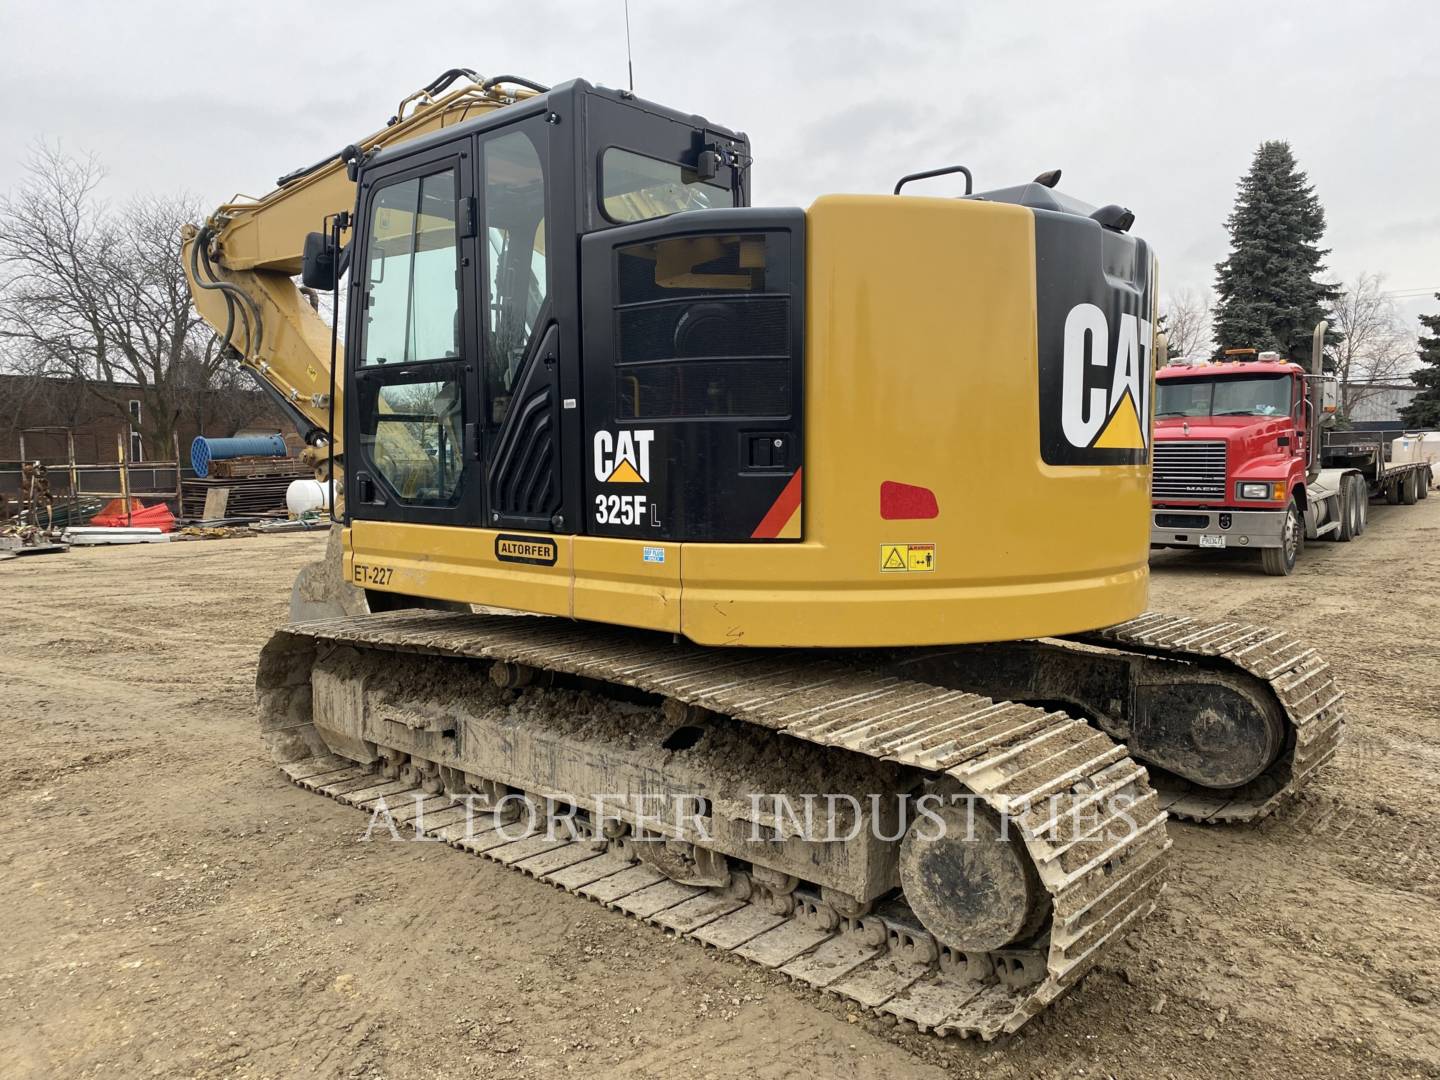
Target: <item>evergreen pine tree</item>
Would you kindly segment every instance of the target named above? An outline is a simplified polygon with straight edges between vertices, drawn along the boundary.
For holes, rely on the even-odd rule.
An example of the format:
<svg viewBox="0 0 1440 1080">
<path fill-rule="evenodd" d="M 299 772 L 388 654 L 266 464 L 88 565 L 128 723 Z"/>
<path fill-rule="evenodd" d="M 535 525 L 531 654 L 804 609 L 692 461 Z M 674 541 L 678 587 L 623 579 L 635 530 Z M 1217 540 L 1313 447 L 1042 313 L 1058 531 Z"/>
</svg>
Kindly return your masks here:
<svg viewBox="0 0 1440 1080">
<path fill-rule="evenodd" d="M 1217 302 L 1214 323 L 1217 350 L 1250 347 L 1278 352 L 1284 357 L 1308 364 L 1312 331 L 1339 293 L 1336 287 L 1316 280 L 1328 250 L 1317 247 L 1325 230 L 1325 213 L 1305 173 L 1300 171 L 1287 141 L 1266 141 L 1257 149 L 1249 172 L 1240 180 L 1235 206 L 1226 223 L 1231 239 L 1230 256 L 1217 266 Z M 1326 342 L 1339 340 L 1331 333 Z"/>
<path fill-rule="evenodd" d="M 1440 429 L 1440 314 L 1420 316 L 1420 321 L 1430 332 L 1429 336 L 1420 335 L 1418 355 L 1423 367 L 1411 373 L 1410 378 L 1420 389 L 1417 395 L 1401 412 L 1402 423 L 1411 428 Z M 1436 293 L 1436 299 L 1440 301 L 1440 293 Z"/>
</svg>

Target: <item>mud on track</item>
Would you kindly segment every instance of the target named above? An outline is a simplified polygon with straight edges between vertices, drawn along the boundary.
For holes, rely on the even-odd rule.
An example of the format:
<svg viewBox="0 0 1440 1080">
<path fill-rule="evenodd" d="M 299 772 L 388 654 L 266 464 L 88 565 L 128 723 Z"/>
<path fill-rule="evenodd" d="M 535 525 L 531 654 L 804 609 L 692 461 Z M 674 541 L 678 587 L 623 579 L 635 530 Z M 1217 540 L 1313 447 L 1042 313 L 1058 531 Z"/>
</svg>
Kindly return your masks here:
<svg viewBox="0 0 1440 1080">
<path fill-rule="evenodd" d="M 1164 610 L 1290 626 L 1309 635 L 1338 669 L 1349 695 L 1349 742 L 1303 799 L 1257 829 L 1173 825 L 1172 883 L 1158 910 L 1120 956 L 1013 1039 L 983 1045 L 909 1035 L 821 996 L 439 845 L 359 842 L 355 812 L 298 790 L 273 769 L 252 728 L 254 657 L 285 611 L 290 578 L 324 543 L 302 535 L 69 553 L 0 563 L 0 729 L 9 751 L 0 762 L 0 858 L 8 901 L 0 945 L 0 1058 L 5 1076 L 426 1077 L 598 1075 L 943 1077 L 1122 1076 L 1440 1076 L 1440 840 L 1434 806 L 1440 763 L 1440 498 L 1410 507 L 1372 506 L 1371 530 L 1356 544 L 1310 544 L 1294 578 L 1273 580 L 1229 553 L 1159 555 L 1151 603 Z"/>
</svg>

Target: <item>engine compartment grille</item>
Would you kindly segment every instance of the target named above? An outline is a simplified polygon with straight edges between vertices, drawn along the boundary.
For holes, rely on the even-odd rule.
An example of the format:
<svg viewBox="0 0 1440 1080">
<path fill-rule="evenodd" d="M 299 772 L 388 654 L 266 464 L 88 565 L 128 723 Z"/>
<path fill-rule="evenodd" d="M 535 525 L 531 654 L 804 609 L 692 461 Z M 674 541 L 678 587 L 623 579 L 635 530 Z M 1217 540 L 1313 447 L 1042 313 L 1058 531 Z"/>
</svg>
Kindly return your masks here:
<svg viewBox="0 0 1440 1080">
<path fill-rule="evenodd" d="M 1152 460 L 1152 497 L 1157 500 L 1169 499 L 1223 501 L 1226 496 L 1226 443 L 1222 440 L 1157 440 L 1154 445 Z"/>
</svg>

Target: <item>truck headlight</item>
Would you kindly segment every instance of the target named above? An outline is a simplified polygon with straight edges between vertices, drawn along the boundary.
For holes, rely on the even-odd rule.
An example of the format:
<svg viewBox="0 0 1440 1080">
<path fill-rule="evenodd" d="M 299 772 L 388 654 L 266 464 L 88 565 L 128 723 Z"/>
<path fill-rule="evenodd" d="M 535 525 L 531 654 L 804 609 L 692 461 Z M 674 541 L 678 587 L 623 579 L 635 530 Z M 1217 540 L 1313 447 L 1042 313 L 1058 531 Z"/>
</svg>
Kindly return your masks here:
<svg viewBox="0 0 1440 1080">
<path fill-rule="evenodd" d="M 1271 500 L 1272 485 L 1269 483 L 1243 482 L 1238 485 L 1239 498 L 1250 500 Z"/>
</svg>

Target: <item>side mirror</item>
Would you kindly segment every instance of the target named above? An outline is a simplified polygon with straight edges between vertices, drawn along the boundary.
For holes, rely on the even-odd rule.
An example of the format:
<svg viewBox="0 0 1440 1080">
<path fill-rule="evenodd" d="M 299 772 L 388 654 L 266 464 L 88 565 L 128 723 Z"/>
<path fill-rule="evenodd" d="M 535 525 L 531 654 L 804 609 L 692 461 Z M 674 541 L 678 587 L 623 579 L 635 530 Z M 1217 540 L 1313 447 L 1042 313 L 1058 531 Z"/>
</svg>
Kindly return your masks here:
<svg viewBox="0 0 1440 1080">
<path fill-rule="evenodd" d="M 695 171 L 697 180 L 702 181 L 712 180 L 718 175 L 721 162 L 720 154 L 712 149 L 704 149 L 697 153 Z"/>
<path fill-rule="evenodd" d="M 1325 377 L 1322 388 L 1322 411 L 1328 415 L 1335 414 L 1338 410 L 1338 393 L 1337 386 L 1338 380 L 1333 377 Z"/>
<path fill-rule="evenodd" d="M 335 289 L 338 279 L 336 254 L 326 234 L 319 232 L 309 232 L 305 238 L 301 275 L 303 284 L 314 289 L 329 292 Z"/>
</svg>

